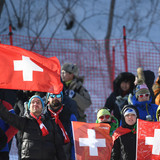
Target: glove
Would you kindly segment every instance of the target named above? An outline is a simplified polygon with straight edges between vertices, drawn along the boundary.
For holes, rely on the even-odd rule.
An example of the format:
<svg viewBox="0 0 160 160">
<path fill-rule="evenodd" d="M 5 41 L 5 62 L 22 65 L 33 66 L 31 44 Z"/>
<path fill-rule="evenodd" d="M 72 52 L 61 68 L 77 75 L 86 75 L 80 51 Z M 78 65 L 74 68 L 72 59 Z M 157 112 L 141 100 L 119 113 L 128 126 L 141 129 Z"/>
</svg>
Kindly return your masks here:
<svg viewBox="0 0 160 160">
<path fill-rule="evenodd" d="M 69 96 L 70 98 L 74 98 L 75 94 L 76 93 L 72 90 L 69 90 Z"/>
</svg>

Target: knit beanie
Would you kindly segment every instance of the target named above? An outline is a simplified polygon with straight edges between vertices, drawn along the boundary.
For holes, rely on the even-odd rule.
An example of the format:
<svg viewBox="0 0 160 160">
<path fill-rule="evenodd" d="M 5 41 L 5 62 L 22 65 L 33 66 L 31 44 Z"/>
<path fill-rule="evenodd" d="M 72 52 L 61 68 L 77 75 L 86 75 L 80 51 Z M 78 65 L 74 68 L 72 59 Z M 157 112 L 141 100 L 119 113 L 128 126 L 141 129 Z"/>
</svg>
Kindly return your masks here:
<svg viewBox="0 0 160 160">
<path fill-rule="evenodd" d="M 138 97 L 138 95 L 145 94 L 150 94 L 150 92 L 147 86 L 144 82 L 143 80 L 138 80 L 138 82 L 136 88 L 135 95 L 137 99 Z"/>
<path fill-rule="evenodd" d="M 100 117 L 103 115 L 111 115 L 109 111 L 106 109 L 100 109 L 97 113 L 97 121 L 99 118 Z"/>
<path fill-rule="evenodd" d="M 137 115 L 134 109 L 130 108 L 128 108 L 124 111 L 123 115 L 124 113 L 124 117 L 129 114 L 133 114 L 137 116 Z"/>
<path fill-rule="evenodd" d="M 79 70 L 77 65 L 76 64 L 68 63 L 64 63 L 61 68 L 61 70 L 63 70 L 67 72 L 71 73 L 75 76 L 78 77 L 79 75 Z"/>
<path fill-rule="evenodd" d="M 137 107 L 133 105 L 125 105 L 122 109 L 121 113 L 122 111 L 121 117 L 122 123 L 122 127 L 125 128 L 133 129 L 135 124 L 130 126 L 131 125 L 128 125 L 125 121 L 125 114 L 126 116 L 128 112 L 129 114 L 129 112 L 135 114 L 135 112 L 138 119 L 139 117 L 139 113 Z"/>
<path fill-rule="evenodd" d="M 43 100 L 40 96 L 36 95 L 32 96 L 29 100 L 28 105 L 28 109 L 30 109 L 30 105 L 33 98 L 39 98 L 42 104 L 42 108 L 44 108 L 44 104 Z"/>
</svg>

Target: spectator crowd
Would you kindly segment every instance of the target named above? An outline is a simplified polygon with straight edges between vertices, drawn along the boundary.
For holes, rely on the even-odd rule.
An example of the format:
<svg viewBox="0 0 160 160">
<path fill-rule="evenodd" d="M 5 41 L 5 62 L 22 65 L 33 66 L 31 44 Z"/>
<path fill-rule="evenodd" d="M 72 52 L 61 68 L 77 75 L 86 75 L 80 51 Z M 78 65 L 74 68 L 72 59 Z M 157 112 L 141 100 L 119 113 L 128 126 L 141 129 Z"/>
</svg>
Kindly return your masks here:
<svg viewBox="0 0 160 160">
<path fill-rule="evenodd" d="M 9 152 L 11 147 L 12 139 L 15 135 L 16 139 L 16 143 L 18 150 L 18 156 L 19 160 L 75 160 L 75 151 L 73 135 L 71 122 L 74 121 L 87 122 L 87 117 L 85 113 L 86 109 L 92 104 L 90 95 L 87 89 L 83 86 L 84 78 L 85 77 L 79 76 L 79 69 L 76 64 L 66 63 L 61 66 L 61 80 L 63 84 L 63 90 L 57 94 L 34 91 L 14 90 L 1 89 L 0 92 L 0 159 L 9 160 Z M 111 160 L 135 160 L 136 150 L 137 118 L 148 121 L 160 121 L 160 66 L 158 69 L 158 76 L 156 80 L 153 72 L 149 70 L 143 70 L 140 66 L 137 70 L 137 75 L 127 72 L 123 72 L 118 75 L 113 82 L 113 91 L 106 100 L 104 106 L 100 106 L 94 123 L 106 123 L 110 125 L 110 136 L 112 137 L 113 143 L 111 155 Z"/>
</svg>

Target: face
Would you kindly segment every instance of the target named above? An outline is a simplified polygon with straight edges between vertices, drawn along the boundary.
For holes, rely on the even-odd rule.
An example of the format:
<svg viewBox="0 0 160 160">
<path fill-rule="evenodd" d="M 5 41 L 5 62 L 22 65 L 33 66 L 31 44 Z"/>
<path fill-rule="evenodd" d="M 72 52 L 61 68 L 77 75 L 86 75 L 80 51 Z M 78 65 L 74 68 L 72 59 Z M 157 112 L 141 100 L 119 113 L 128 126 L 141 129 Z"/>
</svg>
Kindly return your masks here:
<svg viewBox="0 0 160 160">
<path fill-rule="evenodd" d="M 69 73 L 63 70 L 61 72 L 61 77 L 63 82 L 67 82 L 71 80 L 73 80 L 74 76 L 72 73 Z"/>
<path fill-rule="evenodd" d="M 134 125 L 136 122 L 137 118 L 135 114 L 127 114 L 125 117 L 125 122 L 129 125 Z"/>
<path fill-rule="evenodd" d="M 142 95 L 138 95 L 138 101 L 141 102 L 145 101 L 149 101 L 150 95 L 151 94 L 140 94 Z"/>
<path fill-rule="evenodd" d="M 42 111 L 43 107 L 42 109 L 42 104 L 40 99 L 38 98 L 34 98 L 31 100 L 30 107 L 30 112 L 32 113 L 37 117 L 41 115 Z"/>
<path fill-rule="evenodd" d="M 98 123 L 111 122 L 111 118 L 110 115 L 103 115 L 101 116 L 100 116 L 98 120 L 100 122 Z"/>
<path fill-rule="evenodd" d="M 63 104 L 61 104 L 62 100 L 62 95 L 60 94 L 55 95 L 57 94 L 50 94 L 50 97 L 49 95 L 48 101 L 51 107 L 54 107 L 52 108 L 56 109 L 60 106 Z"/>
<path fill-rule="evenodd" d="M 123 82 L 125 81 L 121 82 L 120 86 L 123 91 L 128 91 L 130 88 L 130 82 Z"/>
</svg>

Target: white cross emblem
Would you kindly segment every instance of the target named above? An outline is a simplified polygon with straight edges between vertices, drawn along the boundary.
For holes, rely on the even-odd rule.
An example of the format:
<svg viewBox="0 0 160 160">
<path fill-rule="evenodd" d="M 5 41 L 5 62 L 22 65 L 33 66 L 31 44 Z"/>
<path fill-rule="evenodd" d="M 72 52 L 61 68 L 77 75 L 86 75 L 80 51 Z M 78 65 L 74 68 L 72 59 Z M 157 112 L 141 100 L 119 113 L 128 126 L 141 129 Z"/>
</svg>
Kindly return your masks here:
<svg viewBox="0 0 160 160">
<path fill-rule="evenodd" d="M 153 145 L 152 152 L 153 155 L 160 155 L 160 129 L 155 129 L 154 132 L 154 137 L 146 137 L 145 140 L 145 145 Z"/>
<path fill-rule="evenodd" d="M 96 137 L 95 130 L 91 129 L 89 129 L 87 130 L 88 136 L 88 138 L 79 138 L 79 146 L 89 146 L 89 152 L 90 156 L 98 156 L 98 148 L 96 147 L 106 147 L 106 141 L 105 137 L 104 139 L 96 139 Z"/>
<path fill-rule="evenodd" d="M 43 68 L 40 67 L 32 61 L 31 61 L 29 57 L 23 56 L 22 55 L 22 60 L 15 60 L 13 61 L 14 65 L 14 71 L 22 71 L 23 73 L 23 81 L 33 81 L 33 71 L 36 71 L 43 72 Z"/>
</svg>

